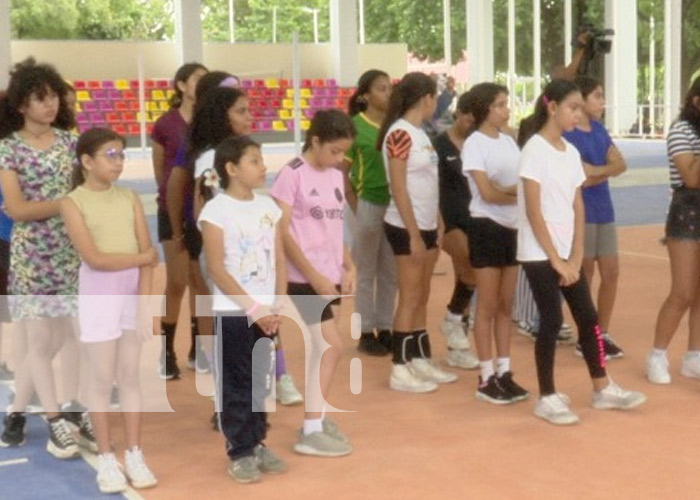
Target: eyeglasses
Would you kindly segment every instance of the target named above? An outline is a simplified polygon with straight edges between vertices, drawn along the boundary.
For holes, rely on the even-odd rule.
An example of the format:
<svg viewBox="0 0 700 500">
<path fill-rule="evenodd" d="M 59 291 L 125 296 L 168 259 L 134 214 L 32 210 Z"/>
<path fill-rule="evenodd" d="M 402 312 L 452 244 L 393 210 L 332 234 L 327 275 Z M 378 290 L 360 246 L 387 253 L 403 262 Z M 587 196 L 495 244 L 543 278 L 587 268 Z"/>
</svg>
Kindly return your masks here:
<svg viewBox="0 0 700 500">
<path fill-rule="evenodd" d="M 126 156 L 124 152 L 120 150 L 114 149 L 109 149 L 99 156 L 105 157 L 114 163 L 122 162 L 125 160 Z"/>
</svg>

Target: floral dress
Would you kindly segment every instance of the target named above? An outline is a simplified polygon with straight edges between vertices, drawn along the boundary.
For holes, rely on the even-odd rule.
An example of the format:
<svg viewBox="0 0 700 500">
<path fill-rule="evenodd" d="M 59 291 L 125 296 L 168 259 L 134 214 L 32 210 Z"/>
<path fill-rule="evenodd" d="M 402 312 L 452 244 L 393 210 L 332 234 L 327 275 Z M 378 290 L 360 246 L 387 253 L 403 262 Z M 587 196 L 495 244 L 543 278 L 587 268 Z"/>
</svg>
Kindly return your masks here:
<svg viewBox="0 0 700 500">
<path fill-rule="evenodd" d="M 68 236 L 62 218 L 58 215 L 45 220 L 35 221 L 15 221 L 10 244 L 10 270 L 8 280 L 11 312 L 14 320 L 75 316 L 77 311 L 76 295 L 78 282 L 79 257 Z M 15 133 L 0 141 L 0 169 L 15 171 L 25 201 L 42 201 L 57 200 L 70 193 L 75 147 L 77 138 L 73 133 L 55 129 L 55 141 L 49 148 L 44 150 L 36 149 L 26 143 Z"/>
</svg>

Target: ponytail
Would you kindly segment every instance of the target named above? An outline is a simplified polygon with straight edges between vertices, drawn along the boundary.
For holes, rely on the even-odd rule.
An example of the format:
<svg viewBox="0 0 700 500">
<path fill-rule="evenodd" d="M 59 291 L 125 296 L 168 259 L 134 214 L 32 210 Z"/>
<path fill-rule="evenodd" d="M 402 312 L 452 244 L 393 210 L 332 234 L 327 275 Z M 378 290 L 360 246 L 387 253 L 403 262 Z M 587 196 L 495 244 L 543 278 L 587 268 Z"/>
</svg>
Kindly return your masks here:
<svg viewBox="0 0 700 500">
<path fill-rule="evenodd" d="M 380 70 L 372 69 L 362 74 L 358 82 L 357 88 L 351 97 L 348 104 L 348 114 L 352 117 L 367 110 L 367 103 L 364 97 L 365 94 L 369 93 L 374 82 L 376 80 L 381 77 L 390 78 L 386 72 Z"/>
<path fill-rule="evenodd" d="M 384 139 L 390 127 L 409 110 L 415 106 L 424 96 L 428 95 L 435 96 L 437 92 L 437 87 L 435 82 L 428 76 L 422 73 L 417 72 L 413 72 L 405 75 L 398 84 L 393 87 L 390 98 L 388 110 L 380 129 L 376 146 L 377 150 L 381 150 Z"/>
<path fill-rule="evenodd" d="M 579 92 L 579 88 L 571 81 L 560 79 L 555 79 L 548 84 L 536 101 L 534 112 L 529 116 L 521 121 L 518 137 L 518 144 L 522 148 L 532 136 L 539 132 L 545 125 L 549 118 L 548 105 L 552 102 L 559 104 L 565 100 L 569 95 L 575 92 Z"/>
</svg>

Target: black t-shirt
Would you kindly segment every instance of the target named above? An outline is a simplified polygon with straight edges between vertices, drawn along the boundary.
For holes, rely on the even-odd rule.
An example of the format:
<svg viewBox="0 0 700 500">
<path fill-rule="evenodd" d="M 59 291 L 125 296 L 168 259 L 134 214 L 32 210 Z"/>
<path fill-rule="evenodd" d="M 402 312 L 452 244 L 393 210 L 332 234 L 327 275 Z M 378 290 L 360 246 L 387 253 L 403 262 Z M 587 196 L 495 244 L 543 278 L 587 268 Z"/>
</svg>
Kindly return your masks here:
<svg viewBox="0 0 700 500">
<path fill-rule="evenodd" d="M 433 139 L 433 144 L 439 159 L 438 167 L 439 183 L 439 206 L 447 230 L 459 227 L 464 229 L 468 226 L 470 219 L 468 206 L 471 200 L 471 195 L 467 180 L 463 174 L 460 151 L 451 140 L 446 130 Z"/>
</svg>

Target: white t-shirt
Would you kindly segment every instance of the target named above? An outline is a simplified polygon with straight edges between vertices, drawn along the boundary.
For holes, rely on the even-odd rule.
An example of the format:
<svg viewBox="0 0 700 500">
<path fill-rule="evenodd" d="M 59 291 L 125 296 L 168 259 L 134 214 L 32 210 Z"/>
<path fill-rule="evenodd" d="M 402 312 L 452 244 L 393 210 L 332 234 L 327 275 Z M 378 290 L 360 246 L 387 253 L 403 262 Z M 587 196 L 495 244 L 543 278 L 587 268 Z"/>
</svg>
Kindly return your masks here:
<svg viewBox="0 0 700 500">
<path fill-rule="evenodd" d="M 206 171 L 210 169 L 214 169 L 214 165 L 215 149 L 209 149 L 200 154 L 200 155 L 195 162 L 194 174 L 194 178 L 197 179 L 203 175 Z"/>
<path fill-rule="evenodd" d="M 198 220 L 200 230 L 203 222 L 208 222 L 222 229 L 224 234 L 224 264 L 227 271 L 248 294 L 255 297 L 258 302 L 264 305 L 273 305 L 276 290 L 275 239 L 276 225 L 281 216 L 281 210 L 270 196 L 255 194 L 253 200 L 245 201 L 238 200 L 224 193 L 219 193 L 204 206 Z M 232 311 L 243 310 L 238 304 L 230 299 L 213 282 L 213 311 Z"/>
<path fill-rule="evenodd" d="M 407 188 L 416 221 L 420 230 L 435 230 L 438 226 L 438 205 L 439 201 L 438 178 L 438 157 L 428 136 L 422 129 L 416 127 L 404 119 L 398 119 L 388 130 L 382 146 L 382 153 L 388 181 L 391 185 L 389 170 L 389 159 L 398 158 L 407 162 L 407 176 L 406 180 Z M 383 221 L 393 226 L 406 228 L 392 196 Z"/>
<path fill-rule="evenodd" d="M 472 196 L 469 208 L 472 217 L 482 217 L 489 218 L 501 225 L 513 229 L 517 228 L 517 205 L 499 205 L 486 202 L 482 197 L 477 186 L 469 171 L 484 171 L 489 179 L 504 187 L 517 185 L 518 179 L 518 162 L 520 155 L 520 151 L 516 143 L 511 136 L 500 132 L 498 138 L 492 138 L 479 131 L 475 131 L 468 137 L 463 146 L 461 154 L 463 172 L 467 178 Z"/>
<path fill-rule="evenodd" d="M 553 244 L 559 256 L 564 259 L 568 259 L 571 253 L 574 234 L 575 215 L 573 206 L 577 188 L 581 186 L 586 178 L 578 150 L 564 139 L 565 151 L 557 150 L 539 134 L 535 134 L 527 143 L 523 149 L 519 164 L 518 201 L 518 238 L 517 259 L 522 262 L 549 260 L 535 236 L 526 213 L 523 179 L 529 179 L 540 183 L 540 194 L 541 212 L 549 232 Z"/>
</svg>

